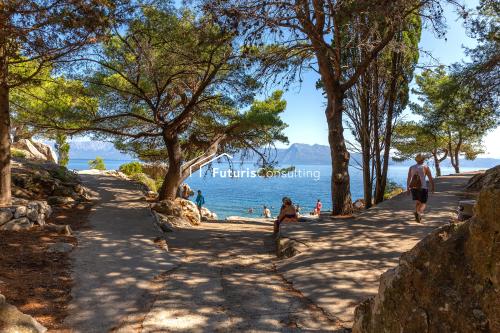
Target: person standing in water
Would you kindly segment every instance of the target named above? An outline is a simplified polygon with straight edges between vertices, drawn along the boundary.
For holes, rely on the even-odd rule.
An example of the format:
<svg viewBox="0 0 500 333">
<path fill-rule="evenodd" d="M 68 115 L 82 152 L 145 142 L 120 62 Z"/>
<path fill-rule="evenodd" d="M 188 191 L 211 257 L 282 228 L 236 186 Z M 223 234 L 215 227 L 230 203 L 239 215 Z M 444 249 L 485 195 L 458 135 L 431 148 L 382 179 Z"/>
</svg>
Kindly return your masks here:
<svg viewBox="0 0 500 333">
<path fill-rule="evenodd" d="M 315 211 L 315 215 L 320 215 L 321 210 L 322 208 L 322 204 L 320 200 L 321 199 L 318 199 L 314 210 Z"/>
<path fill-rule="evenodd" d="M 424 212 L 428 199 L 428 185 L 426 179 L 427 178 L 430 184 L 431 192 L 434 193 L 435 187 L 433 178 L 429 167 L 423 164 L 425 160 L 424 156 L 421 154 L 419 154 L 414 158 L 417 163 L 409 168 L 407 182 L 407 189 L 410 194 L 411 191 L 412 200 L 416 201 L 414 216 L 416 221 L 420 223 L 422 220 Z"/>
<path fill-rule="evenodd" d="M 202 194 L 201 190 L 198 190 L 197 193 L 198 193 L 196 198 L 195 201 L 199 211 L 199 212 L 201 216 L 201 210 L 203 205 L 205 204 L 205 200 L 203 195 Z"/>
</svg>

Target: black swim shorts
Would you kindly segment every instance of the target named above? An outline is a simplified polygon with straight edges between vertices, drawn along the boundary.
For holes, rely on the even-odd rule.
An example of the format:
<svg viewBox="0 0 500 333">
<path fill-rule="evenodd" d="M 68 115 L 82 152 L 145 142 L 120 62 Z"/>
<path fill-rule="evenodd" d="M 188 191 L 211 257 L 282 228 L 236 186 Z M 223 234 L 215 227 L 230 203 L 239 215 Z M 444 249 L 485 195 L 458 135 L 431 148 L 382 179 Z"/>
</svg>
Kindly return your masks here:
<svg viewBox="0 0 500 333">
<path fill-rule="evenodd" d="M 422 203 L 426 203 L 428 199 L 428 189 L 423 188 L 421 189 L 411 189 L 412 197 L 413 200 L 417 200 L 421 202 Z"/>
</svg>

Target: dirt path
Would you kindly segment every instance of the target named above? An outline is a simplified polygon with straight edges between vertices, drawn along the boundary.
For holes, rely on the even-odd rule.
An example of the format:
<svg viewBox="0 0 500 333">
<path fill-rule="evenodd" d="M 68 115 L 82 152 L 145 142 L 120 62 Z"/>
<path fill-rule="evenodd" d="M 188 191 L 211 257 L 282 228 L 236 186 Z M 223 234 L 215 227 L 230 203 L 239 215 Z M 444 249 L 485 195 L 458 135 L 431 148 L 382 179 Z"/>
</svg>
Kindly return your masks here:
<svg viewBox="0 0 500 333">
<path fill-rule="evenodd" d="M 149 314 L 145 317 L 142 332 L 297 332 L 313 330 L 327 332 L 342 332 L 334 319 L 328 316 L 297 292 L 276 273 L 273 264 L 275 260 L 274 243 L 270 235 L 272 227 L 269 223 L 250 222 L 246 223 L 207 223 L 196 229 L 172 233 L 168 237 L 170 251 L 183 257 L 182 264 L 166 277 L 164 287 L 158 296 Z"/>
<path fill-rule="evenodd" d="M 334 219 L 325 215 L 320 221 L 314 222 L 284 225 L 281 232 L 282 237 L 298 241 L 301 253 L 293 257 L 279 262 L 277 268 L 286 280 L 324 310 L 346 322 L 353 321 L 354 308 L 360 301 L 376 293 L 380 274 L 396 265 L 401 254 L 410 249 L 421 239 L 435 228 L 449 222 L 456 208 L 464 187 L 471 175 L 443 176 L 437 180 L 436 193 L 430 196 L 428 209 L 422 224 L 416 223 L 413 216 L 414 204 L 409 196 L 404 194 L 385 202 L 353 219 Z"/>
<path fill-rule="evenodd" d="M 140 200 L 142 195 L 134 184 L 111 176 L 93 175 L 82 175 L 85 185 L 96 191 L 99 197 L 89 216 L 89 228 L 77 233 L 78 246 L 72 253 L 74 285 L 72 291 L 72 300 L 68 310 L 70 314 L 64 323 L 75 332 L 88 333 L 103 333 L 121 325 L 125 322 L 135 320 L 135 317 L 143 315 L 154 294 L 155 278 L 175 267 L 175 258 L 155 245 L 153 239 L 160 234 L 155 228 L 146 203 Z"/>
</svg>

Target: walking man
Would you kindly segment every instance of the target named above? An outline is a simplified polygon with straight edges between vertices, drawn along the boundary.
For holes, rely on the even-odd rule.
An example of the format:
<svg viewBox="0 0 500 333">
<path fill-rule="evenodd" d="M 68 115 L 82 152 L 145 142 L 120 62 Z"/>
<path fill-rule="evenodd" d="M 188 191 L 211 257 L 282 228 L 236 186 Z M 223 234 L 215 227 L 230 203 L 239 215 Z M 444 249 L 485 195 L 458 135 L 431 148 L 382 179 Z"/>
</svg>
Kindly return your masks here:
<svg viewBox="0 0 500 333">
<path fill-rule="evenodd" d="M 429 167 L 423 164 L 425 159 L 422 154 L 418 154 L 415 158 L 416 164 L 410 167 L 409 169 L 407 181 L 407 189 L 412 195 L 412 199 L 416 202 L 415 213 L 414 211 L 415 220 L 420 223 L 422 219 L 428 198 L 428 185 L 426 179 L 427 178 L 430 184 L 431 190 L 434 194 L 435 187 L 434 186 L 434 181 Z"/>
<path fill-rule="evenodd" d="M 204 203 L 205 205 L 205 200 L 203 195 L 202 194 L 201 190 L 198 190 L 197 193 L 198 193 L 196 198 L 195 200 L 201 217 L 201 210 Z"/>
</svg>

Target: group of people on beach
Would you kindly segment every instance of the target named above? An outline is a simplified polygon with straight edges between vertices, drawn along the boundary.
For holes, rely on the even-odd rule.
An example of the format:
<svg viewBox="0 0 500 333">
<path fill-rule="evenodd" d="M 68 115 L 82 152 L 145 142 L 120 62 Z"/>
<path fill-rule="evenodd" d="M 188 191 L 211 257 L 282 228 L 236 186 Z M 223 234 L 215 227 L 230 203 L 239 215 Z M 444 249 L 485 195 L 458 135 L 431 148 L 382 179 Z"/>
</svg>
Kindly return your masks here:
<svg viewBox="0 0 500 333">
<path fill-rule="evenodd" d="M 416 164 L 409 168 L 407 180 L 407 192 L 412 195 L 412 199 L 416 202 L 414 216 L 416 221 L 420 223 L 422 220 L 428 199 L 429 183 L 431 192 L 435 192 L 435 185 L 430 168 L 424 164 L 425 157 L 419 153 L 415 158 Z M 274 233 L 278 232 L 280 224 L 286 222 L 297 222 L 301 213 L 301 208 L 298 204 L 294 205 L 289 197 L 283 197 L 279 214 L 274 222 Z M 206 202 L 201 190 L 198 190 L 195 202 L 200 214 L 203 206 Z M 186 183 L 180 189 L 180 196 L 184 199 L 188 199 L 193 193 Z M 322 208 L 322 204 L 320 199 L 318 199 L 314 208 L 310 215 L 320 215 Z M 271 210 L 265 204 L 263 207 L 262 216 L 266 218 L 272 218 Z M 248 210 L 251 215 L 253 212 L 253 207 Z"/>
</svg>

